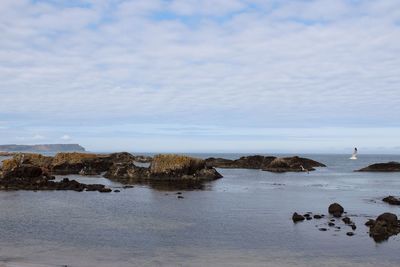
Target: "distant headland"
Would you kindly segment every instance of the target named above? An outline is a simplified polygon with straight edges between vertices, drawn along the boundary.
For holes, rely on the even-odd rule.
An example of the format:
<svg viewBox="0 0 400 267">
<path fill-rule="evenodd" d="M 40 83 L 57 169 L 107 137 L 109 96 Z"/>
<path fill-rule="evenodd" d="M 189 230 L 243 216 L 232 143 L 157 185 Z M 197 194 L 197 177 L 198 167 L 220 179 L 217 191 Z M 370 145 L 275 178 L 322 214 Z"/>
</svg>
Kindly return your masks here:
<svg viewBox="0 0 400 267">
<path fill-rule="evenodd" d="M 76 152 L 85 151 L 85 148 L 83 147 L 78 144 L 48 144 L 26 145 L 22 145 L 11 144 L 7 145 L 0 145 L 0 151 L 3 152 Z"/>
</svg>

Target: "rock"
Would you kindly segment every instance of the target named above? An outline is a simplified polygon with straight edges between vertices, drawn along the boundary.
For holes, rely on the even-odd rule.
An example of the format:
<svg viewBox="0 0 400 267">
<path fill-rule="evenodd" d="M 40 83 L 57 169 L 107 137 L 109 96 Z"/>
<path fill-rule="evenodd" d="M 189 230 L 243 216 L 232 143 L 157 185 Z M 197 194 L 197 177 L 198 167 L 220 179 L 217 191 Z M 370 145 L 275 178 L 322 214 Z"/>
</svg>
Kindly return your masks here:
<svg viewBox="0 0 400 267">
<path fill-rule="evenodd" d="M 75 174 L 90 175 L 99 174 L 102 172 L 106 171 L 112 166 L 112 161 L 109 156 L 105 155 L 101 155 L 86 153 L 60 153 L 56 154 L 52 161 L 51 168 L 51 173 L 60 175 Z"/>
<path fill-rule="evenodd" d="M 114 190 L 115 193 L 119 193 L 121 191 L 119 190 Z"/>
<path fill-rule="evenodd" d="M 29 177 L 24 172 L 21 176 L 17 171 L 17 176 L 7 176 L 0 179 L 0 189 L 7 190 L 30 190 L 34 191 L 45 190 L 70 190 L 80 192 L 84 191 L 85 189 L 88 191 L 105 191 L 109 190 L 104 185 L 96 184 L 88 184 L 90 185 L 80 183 L 74 180 L 70 180 L 66 178 L 58 182 L 53 181 L 45 175 L 35 176 L 40 173 L 38 172 Z M 19 168 L 26 168 L 23 165 Z M 41 169 L 35 166 L 32 167 Z"/>
<path fill-rule="evenodd" d="M 390 196 L 383 198 L 382 201 L 388 203 L 392 205 L 400 205 L 400 199 L 393 196 Z"/>
<path fill-rule="evenodd" d="M 28 179 L 33 178 L 37 178 L 41 177 L 45 174 L 44 173 L 43 169 L 37 166 L 30 164 L 21 164 L 16 167 L 9 169 L 8 167 L 4 170 L 3 168 L 2 174 L 3 180 L 5 180 L 11 178 L 24 178 Z"/>
<path fill-rule="evenodd" d="M 169 154 L 162 155 L 156 155 L 153 159 L 150 166 L 150 179 L 165 179 L 170 180 L 183 179 L 206 180 L 214 180 L 222 177 L 215 169 L 211 167 L 207 167 L 205 160 L 200 159 L 186 156 Z"/>
<path fill-rule="evenodd" d="M 327 231 L 329 229 L 325 228 L 319 228 L 319 231 Z"/>
<path fill-rule="evenodd" d="M 335 223 L 330 222 L 329 221 L 328 226 L 332 227 L 335 226 Z"/>
<path fill-rule="evenodd" d="M 235 160 L 231 160 L 220 158 L 210 158 L 206 159 L 207 166 L 215 167 L 220 168 L 234 168 L 257 169 L 261 169 L 266 171 L 277 172 L 282 172 L 291 171 L 295 172 L 308 171 L 316 170 L 312 167 L 326 167 L 324 164 L 308 159 L 295 156 L 295 157 L 278 158 L 271 156 L 267 156 L 255 155 L 253 156 L 246 156 Z"/>
<path fill-rule="evenodd" d="M 147 156 L 137 155 L 139 156 L 134 156 L 134 160 L 135 162 L 144 163 L 151 163 L 152 161 L 152 157 L 148 156 Z"/>
<path fill-rule="evenodd" d="M 377 218 L 374 222 L 370 221 L 369 222 L 370 231 L 370 235 L 376 242 L 380 242 L 386 240 L 391 236 L 400 233 L 400 227 L 398 219 L 396 215 L 391 213 L 384 213 L 380 215 Z"/>
<path fill-rule="evenodd" d="M 180 195 L 178 195 L 177 198 L 179 199 L 183 199 L 184 197 Z"/>
<path fill-rule="evenodd" d="M 387 163 L 379 163 L 373 164 L 359 170 L 357 171 L 362 172 L 400 172 L 400 163 L 398 162 L 389 162 Z"/>
<path fill-rule="evenodd" d="M 280 173 L 283 172 L 296 172 L 313 171 L 316 169 L 313 167 L 327 167 L 323 164 L 312 160 L 311 159 L 303 158 L 296 156 L 295 157 L 277 158 L 276 158 L 262 168 L 262 170 L 267 171 Z"/>
<path fill-rule="evenodd" d="M 353 231 L 357 229 L 355 228 L 357 228 L 355 224 L 352 224 L 351 227 Z"/>
<path fill-rule="evenodd" d="M 254 155 L 252 156 L 245 156 L 235 160 L 231 160 L 220 158 L 210 158 L 206 159 L 206 163 L 208 166 L 222 168 L 233 168 L 254 169 L 260 169 L 265 165 L 269 164 L 275 157 L 268 156 Z"/>
<path fill-rule="evenodd" d="M 295 212 L 292 217 L 293 222 L 295 223 L 300 221 L 304 221 L 305 219 L 305 217 L 301 215 L 296 212 Z"/>
<path fill-rule="evenodd" d="M 352 224 L 352 222 L 350 218 L 348 217 L 344 217 L 342 220 L 344 223 L 350 225 L 348 224 Z"/>
<path fill-rule="evenodd" d="M 374 225 L 375 224 L 375 220 L 371 219 L 370 219 L 364 224 L 369 227 L 370 226 Z"/>
<path fill-rule="evenodd" d="M 101 193 L 108 193 L 112 192 L 112 189 L 108 188 L 103 188 L 99 190 L 97 190 Z"/>
<path fill-rule="evenodd" d="M 347 232 L 346 235 L 349 236 L 353 236 L 355 234 L 352 232 Z"/>
<path fill-rule="evenodd" d="M 344 208 L 339 204 L 338 203 L 334 203 L 330 205 L 328 209 L 329 214 L 331 214 L 335 217 L 341 217 L 344 212 Z"/>
<path fill-rule="evenodd" d="M 314 219 L 320 219 L 324 218 L 320 215 L 314 215 L 314 217 L 313 215 Z"/>
<path fill-rule="evenodd" d="M 146 183 L 153 181 L 183 183 L 185 181 L 211 181 L 222 177 L 213 167 L 207 167 L 204 160 L 180 155 L 167 155 L 158 155 L 154 157 L 150 165 L 148 168 L 136 166 L 133 162 L 116 163 L 111 166 L 104 176 L 107 178 L 124 183 L 133 183 L 137 182 Z"/>
</svg>

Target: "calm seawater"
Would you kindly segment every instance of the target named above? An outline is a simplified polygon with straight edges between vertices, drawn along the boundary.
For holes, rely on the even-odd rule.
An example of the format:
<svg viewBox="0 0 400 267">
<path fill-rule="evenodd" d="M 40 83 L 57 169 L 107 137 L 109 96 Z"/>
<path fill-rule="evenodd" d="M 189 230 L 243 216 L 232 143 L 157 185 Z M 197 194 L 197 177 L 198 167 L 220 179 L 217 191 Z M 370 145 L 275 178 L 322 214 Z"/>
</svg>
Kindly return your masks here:
<svg viewBox="0 0 400 267">
<path fill-rule="evenodd" d="M 224 178 L 205 184 L 201 190 L 182 191 L 184 199 L 177 199 L 175 191 L 165 190 L 144 185 L 136 185 L 131 189 L 121 189 L 120 193 L 103 194 L 96 192 L 30 192 L 26 191 L 0 192 L 0 266 L 64 266 L 286 266 L 400 266 L 400 237 L 391 237 L 389 241 L 377 244 L 368 235 L 364 222 L 386 211 L 400 215 L 400 207 L 390 206 L 382 202 L 381 198 L 390 194 L 400 196 L 400 173 L 358 173 L 352 171 L 376 162 L 400 161 L 400 155 L 360 155 L 357 161 L 348 160 L 349 155 L 302 155 L 324 163 L 329 166 L 310 173 L 293 173 L 277 174 L 255 170 L 231 169 L 218 169 Z M 337 232 L 332 229 L 326 232 L 318 232 L 318 227 L 326 227 L 327 219 L 315 220 L 294 224 L 290 218 L 294 211 L 301 212 L 327 213 L 328 204 L 340 202 L 358 227 L 353 237 L 345 236 L 350 227 L 339 224 L 343 229 Z M 67 176 L 87 183 L 104 183 L 116 189 L 122 186 L 100 177 Z M 228 158 L 239 158 L 238 154 L 202 155 L 196 154 L 200 157 L 217 156 Z"/>
</svg>

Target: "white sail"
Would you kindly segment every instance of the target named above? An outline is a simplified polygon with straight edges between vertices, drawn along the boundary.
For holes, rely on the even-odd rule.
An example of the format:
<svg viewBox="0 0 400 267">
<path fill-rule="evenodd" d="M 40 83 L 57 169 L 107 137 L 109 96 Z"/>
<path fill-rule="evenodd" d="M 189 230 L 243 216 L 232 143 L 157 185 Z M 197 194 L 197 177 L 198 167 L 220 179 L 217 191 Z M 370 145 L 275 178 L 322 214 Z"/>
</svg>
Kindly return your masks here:
<svg viewBox="0 0 400 267">
<path fill-rule="evenodd" d="M 358 151 L 357 148 L 354 148 L 354 150 L 352 156 L 349 158 L 352 160 L 356 160 L 357 159 L 357 155 Z"/>
</svg>

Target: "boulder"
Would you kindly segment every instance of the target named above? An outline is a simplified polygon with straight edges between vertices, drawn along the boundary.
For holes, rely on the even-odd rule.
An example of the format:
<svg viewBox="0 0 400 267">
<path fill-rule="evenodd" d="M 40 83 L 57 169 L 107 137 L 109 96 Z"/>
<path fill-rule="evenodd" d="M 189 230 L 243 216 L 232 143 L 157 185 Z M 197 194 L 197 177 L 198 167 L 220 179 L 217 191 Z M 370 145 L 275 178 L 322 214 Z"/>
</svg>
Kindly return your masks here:
<svg viewBox="0 0 400 267">
<path fill-rule="evenodd" d="M 370 228 L 369 234 L 376 242 L 380 242 L 386 240 L 391 236 L 396 235 L 400 232 L 400 225 L 398 219 L 396 215 L 391 213 L 384 213 L 380 215 L 379 215 L 375 221 L 369 221 L 368 224 Z"/>
<path fill-rule="evenodd" d="M 305 219 L 305 217 L 304 216 L 299 214 L 296 212 L 292 215 L 292 219 L 294 223 L 302 221 L 306 220 Z"/>
<path fill-rule="evenodd" d="M 387 163 L 379 163 L 373 164 L 359 170 L 357 171 L 362 172 L 400 172 L 400 163 L 398 162 L 389 162 Z"/>
<path fill-rule="evenodd" d="M 341 217 L 344 212 L 344 208 L 339 204 L 338 203 L 334 203 L 330 205 L 328 209 L 329 214 L 331 214 L 335 217 Z"/>
<path fill-rule="evenodd" d="M 400 199 L 393 196 L 389 196 L 384 198 L 383 197 L 382 201 L 392 205 L 400 205 Z"/>
</svg>

